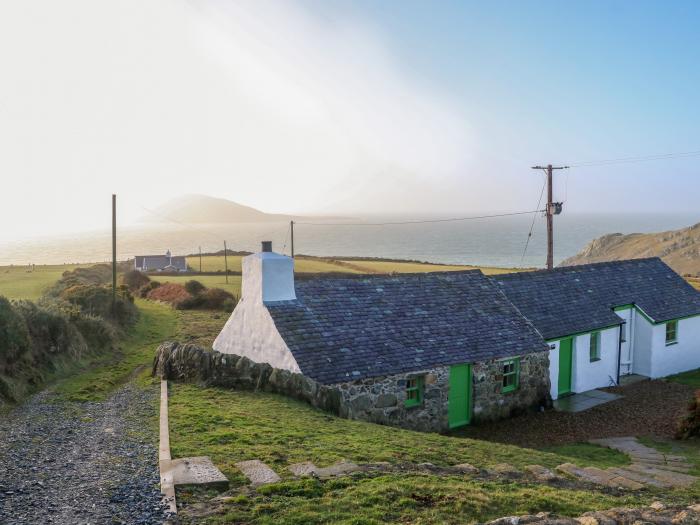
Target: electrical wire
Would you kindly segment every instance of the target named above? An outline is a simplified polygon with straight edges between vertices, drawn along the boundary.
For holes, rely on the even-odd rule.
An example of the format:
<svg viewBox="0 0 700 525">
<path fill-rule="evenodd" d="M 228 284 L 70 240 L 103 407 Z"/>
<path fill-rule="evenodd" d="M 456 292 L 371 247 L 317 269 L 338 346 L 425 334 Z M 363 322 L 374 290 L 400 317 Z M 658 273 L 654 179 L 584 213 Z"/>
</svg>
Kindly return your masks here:
<svg viewBox="0 0 700 525">
<path fill-rule="evenodd" d="M 532 236 L 533 231 L 536 218 L 536 215 L 533 215 L 533 219 L 531 225 L 526 242 L 521 259 L 520 265 L 522 266 L 530 240 Z M 543 196 L 546 185 L 547 179 L 545 178 L 539 198 L 538 202 L 536 207 L 539 209 Z"/>
<path fill-rule="evenodd" d="M 533 214 L 545 211 L 540 209 L 536 210 L 477 216 L 441 219 L 419 220 L 374 223 L 341 223 L 343 222 L 334 223 L 299 222 L 295 221 L 295 225 L 326 226 L 377 226 L 400 225 L 435 223 L 449 222 L 471 220 L 491 218 L 522 215 Z"/>
<path fill-rule="evenodd" d="M 603 166 L 613 164 L 627 163 L 642 162 L 671 159 L 676 158 L 683 158 L 700 156 L 700 150 L 696 150 L 692 151 L 642 156 L 626 157 L 608 159 L 578 162 L 569 164 L 569 167 L 582 167 Z"/>
</svg>

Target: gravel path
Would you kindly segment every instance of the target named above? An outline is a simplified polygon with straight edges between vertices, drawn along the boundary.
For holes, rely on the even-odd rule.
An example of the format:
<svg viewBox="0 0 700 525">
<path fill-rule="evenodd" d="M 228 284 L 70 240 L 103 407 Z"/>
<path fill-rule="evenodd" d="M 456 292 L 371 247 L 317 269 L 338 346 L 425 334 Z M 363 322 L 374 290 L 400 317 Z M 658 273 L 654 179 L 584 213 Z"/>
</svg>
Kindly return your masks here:
<svg viewBox="0 0 700 525">
<path fill-rule="evenodd" d="M 99 524 L 161 524 L 166 516 L 160 500 L 157 446 L 152 441 L 151 422 L 156 416 L 157 388 L 141 389 L 129 383 L 103 402 L 79 403 L 63 402 L 48 390 L 38 394 L 9 413 L 0 414 L 0 524 L 33 524 L 46 523 L 66 525 Z"/>
<path fill-rule="evenodd" d="M 587 441 L 591 439 L 624 436 L 642 436 L 673 437 L 680 418 L 687 413 L 688 402 L 693 398 L 694 389 L 688 386 L 661 380 L 652 380 L 603 390 L 622 395 L 622 398 L 575 414 L 550 410 L 544 413 L 531 413 L 495 422 L 467 427 L 453 434 L 533 448 Z"/>
</svg>

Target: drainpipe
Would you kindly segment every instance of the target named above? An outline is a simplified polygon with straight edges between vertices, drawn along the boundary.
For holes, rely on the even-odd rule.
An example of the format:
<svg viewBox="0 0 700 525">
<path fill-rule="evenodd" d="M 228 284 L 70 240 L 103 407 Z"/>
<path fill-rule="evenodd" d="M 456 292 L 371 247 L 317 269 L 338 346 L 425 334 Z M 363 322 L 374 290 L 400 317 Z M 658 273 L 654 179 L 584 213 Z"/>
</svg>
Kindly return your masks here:
<svg viewBox="0 0 700 525">
<path fill-rule="evenodd" d="M 617 384 L 619 387 L 620 381 L 620 376 L 621 356 L 622 336 L 622 332 L 624 324 L 624 321 L 623 323 L 619 325 L 618 340 L 618 350 L 617 373 Z"/>
</svg>

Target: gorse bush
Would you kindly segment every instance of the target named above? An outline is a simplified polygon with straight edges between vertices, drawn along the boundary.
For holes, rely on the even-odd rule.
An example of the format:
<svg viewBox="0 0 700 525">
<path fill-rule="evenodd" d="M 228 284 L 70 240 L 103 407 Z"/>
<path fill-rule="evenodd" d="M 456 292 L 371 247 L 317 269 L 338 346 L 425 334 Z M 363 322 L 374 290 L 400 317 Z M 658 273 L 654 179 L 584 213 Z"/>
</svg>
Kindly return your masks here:
<svg viewBox="0 0 700 525">
<path fill-rule="evenodd" d="M 130 270 L 122 275 L 121 282 L 128 288 L 130 292 L 135 292 L 147 285 L 151 282 L 150 278 L 143 273 L 137 270 Z"/>
<path fill-rule="evenodd" d="M 190 280 L 184 283 L 184 287 L 187 292 L 194 296 L 198 295 L 206 290 L 206 286 L 200 282 L 195 280 Z"/>
<path fill-rule="evenodd" d="M 0 366 L 15 363 L 30 347 L 30 342 L 28 329 L 24 318 L 15 310 L 10 302 L 5 297 L 0 297 Z"/>
<path fill-rule="evenodd" d="M 151 300 L 166 302 L 176 307 L 182 302 L 192 297 L 182 285 L 173 283 L 165 283 L 149 291 L 146 297 Z"/>
</svg>

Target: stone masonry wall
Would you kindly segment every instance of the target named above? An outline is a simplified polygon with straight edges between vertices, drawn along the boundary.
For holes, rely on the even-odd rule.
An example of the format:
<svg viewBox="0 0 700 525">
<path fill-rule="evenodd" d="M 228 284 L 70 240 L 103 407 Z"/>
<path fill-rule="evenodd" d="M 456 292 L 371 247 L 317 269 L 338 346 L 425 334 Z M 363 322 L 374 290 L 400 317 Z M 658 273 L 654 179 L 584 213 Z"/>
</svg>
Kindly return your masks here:
<svg viewBox="0 0 700 525">
<path fill-rule="evenodd" d="M 363 379 L 338 385 L 342 396 L 341 414 L 345 417 L 424 431 L 448 431 L 449 367 L 438 367 L 421 371 L 378 378 Z M 547 405 L 549 392 L 549 364 L 548 351 L 525 355 L 520 358 L 520 369 L 519 386 L 515 391 L 502 393 L 503 365 L 500 359 L 472 364 L 472 422 L 496 420 L 520 413 L 534 407 Z M 424 401 L 418 406 L 406 407 L 406 380 L 418 376 L 424 377 Z"/>
<path fill-rule="evenodd" d="M 520 367 L 519 386 L 516 390 L 506 393 L 502 392 L 503 369 L 501 360 L 494 360 L 474 364 L 472 368 L 473 378 L 473 421 L 491 421 L 508 417 L 515 415 L 531 407 L 544 406 L 549 405 L 549 392 L 550 388 L 549 371 L 549 360 L 548 351 L 524 355 L 520 357 Z"/>
<path fill-rule="evenodd" d="M 343 417 L 423 431 L 448 431 L 449 365 L 403 374 L 365 379 L 334 385 L 322 385 L 301 374 L 273 368 L 268 364 L 256 363 L 245 357 L 205 350 L 193 345 L 167 341 L 159 346 L 153 363 L 153 374 L 165 379 L 200 382 L 208 385 L 247 390 L 258 390 L 282 394 L 304 401 L 318 408 Z M 502 365 L 499 359 L 472 365 L 473 422 L 500 419 L 547 402 L 549 390 L 548 351 L 521 356 L 519 388 L 512 392 L 502 393 Z M 418 406 L 406 407 L 406 381 L 417 376 L 423 377 L 424 386 L 422 402 Z"/>
</svg>

